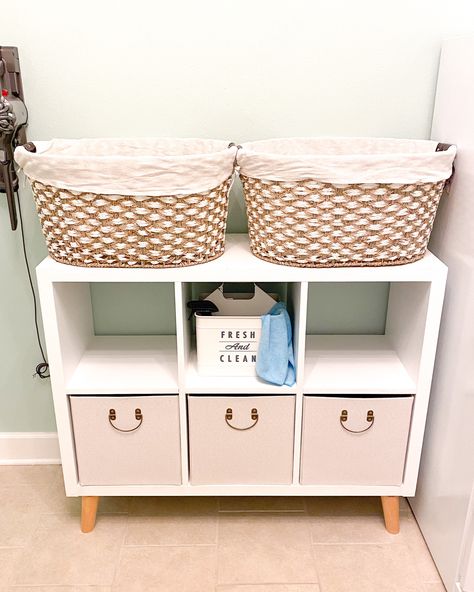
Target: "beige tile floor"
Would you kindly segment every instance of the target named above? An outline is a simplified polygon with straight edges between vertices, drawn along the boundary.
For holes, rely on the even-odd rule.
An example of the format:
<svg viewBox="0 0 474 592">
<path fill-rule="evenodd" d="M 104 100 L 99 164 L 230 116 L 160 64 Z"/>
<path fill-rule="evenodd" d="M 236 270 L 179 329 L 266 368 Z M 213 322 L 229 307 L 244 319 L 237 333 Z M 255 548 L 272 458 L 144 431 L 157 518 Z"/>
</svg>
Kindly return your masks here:
<svg viewBox="0 0 474 592">
<path fill-rule="evenodd" d="M 402 503 L 401 534 L 394 536 L 385 532 L 378 498 L 104 498 L 101 502 L 96 530 L 89 534 L 81 534 L 79 527 L 79 499 L 65 499 L 60 468 L 56 466 L 0 467 L 0 592 L 251 592 L 444 592 L 441 581 L 415 521 L 406 502 Z"/>
</svg>

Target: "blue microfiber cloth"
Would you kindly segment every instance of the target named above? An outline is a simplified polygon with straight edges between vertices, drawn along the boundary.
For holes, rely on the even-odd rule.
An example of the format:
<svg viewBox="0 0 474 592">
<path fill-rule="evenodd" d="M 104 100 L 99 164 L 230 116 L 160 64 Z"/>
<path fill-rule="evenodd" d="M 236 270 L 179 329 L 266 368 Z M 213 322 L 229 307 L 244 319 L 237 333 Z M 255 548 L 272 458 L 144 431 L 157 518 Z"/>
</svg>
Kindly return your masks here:
<svg viewBox="0 0 474 592">
<path fill-rule="evenodd" d="M 292 386 L 295 382 L 295 365 L 292 341 L 292 329 L 290 319 L 284 303 L 276 303 L 269 312 L 261 317 L 262 321 L 262 328 L 257 357 L 256 370 L 257 375 L 264 380 L 272 384 Z"/>
</svg>

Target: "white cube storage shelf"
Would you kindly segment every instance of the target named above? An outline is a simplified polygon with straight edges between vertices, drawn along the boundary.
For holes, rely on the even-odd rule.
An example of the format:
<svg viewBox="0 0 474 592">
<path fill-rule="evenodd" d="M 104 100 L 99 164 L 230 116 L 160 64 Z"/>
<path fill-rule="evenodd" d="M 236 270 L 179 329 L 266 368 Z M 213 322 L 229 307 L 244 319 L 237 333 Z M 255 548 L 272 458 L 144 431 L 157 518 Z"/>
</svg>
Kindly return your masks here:
<svg viewBox="0 0 474 592">
<path fill-rule="evenodd" d="M 395 267 L 313 269 L 285 267 L 259 260 L 250 254 L 247 235 L 229 235 L 223 257 L 202 265 L 173 269 L 111 269 L 69 267 L 47 258 L 37 267 L 37 272 L 66 490 L 68 496 L 133 495 L 352 495 L 411 496 L 415 491 L 447 272 L 446 266 L 429 252 L 420 262 Z M 253 376 L 202 376 L 197 371 L 194 327 L 186 305 L 202 282 L 257 282 L 262 287 L 280 285 L 280 298 L 287 302 L 293 325 L 297 381 L 293 387 L 270 385 Z M 97 282 L 171 283 L 174 287 L 176 335 L 120 336 L 95 336 L 89 284 Z M 389 283 L 389 294 L 383 335 L 344 335 L 330 334 L 311 334 L 308 318 L 318 314 L 318 299 L 308 298 L 313 283 Z M 147 436 L 143 448 L 151 473 L 125 471 L 134 453 L 133 438 L 145 432 L 146 413 L 141 426 L 128 441 L 109 424 L 108 410 L 117 408 L 136 397 L 151 406 L 148 415 L 158 426 L 160 401 L 174 400 L 176 415 L 169 419 L 164 443 Z M 347 463 L 345 431 L 339 420 L 340 407 L 349 412 L 345 427 L 353 425 L 354 413 L 364 413 L 359 403 L 370 400 L 375 416 L 374 427 L 353 439 L 358 445 L 350 445 L 351 467 Z M 87 474 L 85 458 L 91 458 L 94 441 L 104 443 L 124 461 L 116 475 L 105 470 L 102 478 Z M 367 441 L 382 451 L 384 438 L 391 438 L 386 449 L 391 466 L 378 470 L 374 463 L 367 472 Z M 160 468 L 159 457 L 168 453 L 179 478 L 169 468 Z M 324 468 L 321 463 L 321 440 L 334 443 L 326 448 Z M 100 406 L 100 425 L 86 419 L 97 415 L 92 405 Z M 330 405 L 336 405 L 336 421 L 326 419 Z M 232 429 L 250 426 L 258 415 L 257 425 L 247 430 Z M 356 429 L 365 423 L 359 417 Z M 336 474 L 327 468 L 338 466 Z"/>
</svg>

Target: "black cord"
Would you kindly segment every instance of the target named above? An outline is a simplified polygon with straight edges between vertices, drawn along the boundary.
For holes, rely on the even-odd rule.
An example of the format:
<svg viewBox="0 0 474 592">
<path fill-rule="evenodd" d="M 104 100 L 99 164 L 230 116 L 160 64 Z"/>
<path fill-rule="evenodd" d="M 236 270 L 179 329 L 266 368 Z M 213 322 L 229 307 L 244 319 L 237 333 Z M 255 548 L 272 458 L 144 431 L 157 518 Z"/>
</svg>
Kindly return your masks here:
<svg viewBox="0 0 474 592">
<path fill-rule="evenodd" d="M 18 207 L 19 219 L 24 260 L 32 295 L 34 308 L 34 321 L 37 340 L 42 359 L 43 361 L 36 365 L 34 376 L 38 376 L 42 379 L 50 378 L 49 369 L 49 365 L 47 361 L 41 341 L 41 339 L 38 322 L 38 309 L 37 300 L 27 254 L 24 230 L 19 193 L 15 191 Z M 26 105 L 23 100 L 22 102 L 26 112 L 26 122 L 17 128 L 12 144 L 14 149 L 18 144 L 18 130 L 28 125 L 29 117 L 29 113 Z M 21 98 L 16 94 L 17 98 Z"/>
<path fill-rule="evenodd" d="M 49 365 L 47 361 L 41 341 L 41 340 L 38 322 L 38 311 L 37 300 L 31 273 L 27 255 L 21 207 L 19 195 L 17 190 L 16 194 L 18 209 L 20 226 L 22 245 L 25 264 L 32 294 L 34 309 L 34 321 L 38 345 L 43 361 L 36 365 L 34 376 L 38 376 L 42 379 L 50 378 L 49 369 Z"/>
</svg>

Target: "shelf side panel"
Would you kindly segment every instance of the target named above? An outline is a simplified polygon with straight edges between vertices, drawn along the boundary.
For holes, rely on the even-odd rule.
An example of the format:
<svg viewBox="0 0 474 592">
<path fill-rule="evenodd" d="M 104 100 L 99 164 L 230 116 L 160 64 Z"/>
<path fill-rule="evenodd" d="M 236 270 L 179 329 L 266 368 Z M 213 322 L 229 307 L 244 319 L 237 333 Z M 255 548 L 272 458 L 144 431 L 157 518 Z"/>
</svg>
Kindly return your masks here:
<svg viewBox="0 0 474 592">
<path fill-rule="evenodd" d="M 386 328 L 386 334 L 400 359 L 414 383 L 417 384 L 426 323 L 431 284 L 427 282 L 399 282 L 391 284 L 389 298 Z"/>
<path fill-rule="evenodd" d="M 300 460 L 303 402 L 303 393 L 301 387 L 304 381 L 306 329 L 307 319 L 308 289 L 308 282 L 296 282 L 289 284 L 288 295 L 288 303 L 290 312 L 293 319 L 293 344 L 296 369 L 297 386 L 295 404 L 294 443 L 293 474 L 293 483 L 298 485 L 300 477 Z"/>
<path fill-rule="evenodd" d="M 66 384 L 72 376 L 93 336 L 93 320 L 89 283 L 55 283 L 53 286 L 59 338 L 61 350 L 64 376 Z"/>
<path fill-rule="evenodd" d="M 60 292 L 64 298 L 58 297 L 54 285 L 48 276 L 47 269 L 43 268 L 37 268 L 38 285 L 47 353 L 50 370 L 52 390 L 60 453 L 66 491 L 66 495 L 76 495 L 78 480 L 76 466 L 72 422 L 65 386 L 65 368 L 73 369 L 75 360 L 71 359 L 73 353 L 76 360 L 82 354 L 76 345 L 68 348 L 69 344 L 65 344 L 59 329 L 61 317 L 68 316 L 64 308 L 67 303 L 63 301 L 68 290 Z M 82 336 L 85 341 L 88 327 L 78 328 L 84 332 Z M 83 300 L 87 295 L 87 291 L 82 291 Z M 73 341 L 74 336 L 68 337 Z"/>
<path fill-rule="evenodd" d="M 302 383 L 304 368 L 304 356 L 307 304 L 307 298 L 308 284 L 305 282 L 295 282 L 288 285 L 288 309 L 293 322 L 293 339 L 294 355 L 296 366 L 297 383 Z"/>
<path fill-rule="evenodd" d="M 191 321 L 188 321 L 187 302 L 192 299 L 192 284 L 181 282 L 175 282 L 175 300 L 176 322 L 177 344 L 178 367 L 179 404 L 180 436 L 181 459 L 182 481 L 184 487 L 189 481 L 189 461 L 188 446 L 186 377 L 187 369 L 190 363 L 191 349 L 191 336 L 192 326 Z"/>
<path fill-rule="evenodd" d="M 184 385 L 184 380 L 186 369 L 190 362 L 190 358 L 192 345 L 192 321 L 188 320 L 189 312 L 187 308 L 187 302 L 192 299 L 192 284 L 181 282 L 175 282 L 175 299 L 176 321 L 177 340 L 178 350 L 178 369 L 180 381 L 180 385 Z"/>
<path fill-rule="evenodd" d="M 415 489 L 418 476 L 430 395 L 441 317 L 443 305 L 446 281 L 446 272 L 434 279 L 430 286 L 425 325 L 423 329 L 422 346 L 418 367 L 419 371 L 410 432 L 405 470 L 405 481 L 408 487 Z"/>
</svg>

